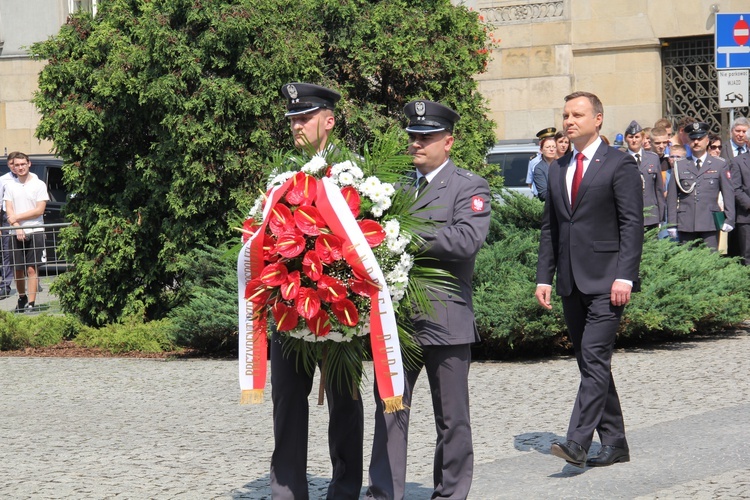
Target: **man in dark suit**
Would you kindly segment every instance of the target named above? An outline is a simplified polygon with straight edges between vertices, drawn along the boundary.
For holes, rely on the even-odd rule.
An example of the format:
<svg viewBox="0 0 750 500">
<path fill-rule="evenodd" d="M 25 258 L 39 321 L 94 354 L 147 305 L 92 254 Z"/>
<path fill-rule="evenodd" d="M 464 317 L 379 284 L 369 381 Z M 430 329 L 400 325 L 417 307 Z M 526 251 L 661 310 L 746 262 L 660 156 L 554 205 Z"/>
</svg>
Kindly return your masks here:
<svg viewBox="0 0 750 500">
<path fill-rule="evenodd" d="M 605 466 L 630 460 L 621 408 L 611 371 L 611 360 L 617 331 L 625 305 L 630 301 L 633 284 L 637 281 L 643 241 L 643 212 L 642 183 L 635 160 L 631 156 L 604 144 L 599 134 L 603 119 L 603 107 L 597 96 L 586 92 L 576 92 L 565 97 L 563 128 L 574 147 L 570 153 L 562 157 L 550 168 L 549 189 L 543 216 L 538 259 L 536 298 L 541 306 L 551 310 L 552 279 L 557 272 L 557 294 L 561 296 L 565 320 L 581 374 L 581 382 L 567 432 L 567 441 L 552 444 L 551 453 L 576 466 Z M 602 444 L 599 454 L 586 460 L 595 430 Z"/>
<path fill-rule="evenodd" d="M 750 265 L 750 152 L 745 152 L 735 157 L 730 164 L 731 180 L 734 186 L 736 217 L 736 227 L 738 247 L 739 254 L 745 265 Z"/>
<path fill-rule="evenodd" d="M 729 165 L 734 158 L 748 151 L 748 134 L 750 127 L 750 119 L 741 116 L 734 120 L 730 129 L 729 140 L 723 142 L 720 155 Z"/>
<path fill-rule="evenodd" d="M 642 182 L 643 205 L 648 209 L 644 217 L 644 226 L 646 230 L 658 227 L 664 219 L 666 210 L 666 203 L 661 172 L 661 163 L 659 157 L 652 152 L 643 149 L 644 135 L 642 128 L 634 119 L 625 131 L 625 139 L 627 146 L 627 152 L 635 159 L 640 171 Z"/>
<path fill-rule="evenodd" d="M 292 351 L 286 352 L 280 335 L 274 331 L 270 347 L 274 434 L 274 449 L 271 460 L 271 490 L 273 499 L 307 499 L 309 495 L 307 479 L 308 422 L 309 418 L 308 397 L 312 388 L 314 374 L 308 373 Z M 359 499 L 363 474 L 363 406 L 358 389 L 352 390 L 353 382 L 336 383 L 328 379 L 325 387 L 329 412 L 328 440 L 333 471 L 327 494 L 328 499 Z M 282 86 L 282 92 L 287 100 L 287 114 L 296 147 L 308 149 L 314 153 L 333 149 L 327 140 L 335 124 L 333 109 L 341 95 L 331 89 L 307 83 L 292 83 Z"/>
<path fill-rule="evenodd" d="M 731 181 L 731 174 L 724 160 L 719 157 L 713 157 L 707 153 L 709 125 L 704 122 L 696 122 L 688 126 L 688 131 L 692 154 L 690 158 L 675 161 L 667 197 L 669 225 L 675 227 L 680 243 L 700 239 L 710 248 L 718 250 L 718 230 L 729 232 L 733 230 L 735 214 L 734 187 Z M 719 205 L 719 194 L 722 194 L 724 206 L 723 213 Z M 717 228 L 717 217 L 725 218 Z"/>
<path fill-rule="evenodd" d="M 409 150 L 416 168 L 414 186 L 419 186 L 413 207 L 416 216 L 433 221 L 420 235 L 425 239 L 421 254 L 429 259 L 430 265 L 451 272 L 458 292 L 437 294 L 430 300 L 435 312 L 430 315 L 422 313 L 410 318 L 416 339 L 423 350 L 417 367 L 407 367 L 403 400 L 405 410 L 386 414 L 376 386 L 375 391 L 376 410 L 372 457 L 369 470 L 370 482 L 366 497 L 382 499 L 404 499 L 408 428 L 413 389 L 423 366 L 426 371 L 431 391 L 437 434 L 433 476 L 434 484 L 433 498 L 466 499 L 471 485 L 473 472 L 473 450 L 470 421 L 468 384 L 471 344 L 479 340 L 472 306 L 472 278 L 476 256 L 486 237 L 490 222 L 490 195 L 488 183 L 478 175 L 456 167 L 448 156 L 454 142 L 453 129 L 460 116 L 451 108 L 435 102 L 420 100 L 405 105 L 404 112 L 408 118 Z"/>
</svg>

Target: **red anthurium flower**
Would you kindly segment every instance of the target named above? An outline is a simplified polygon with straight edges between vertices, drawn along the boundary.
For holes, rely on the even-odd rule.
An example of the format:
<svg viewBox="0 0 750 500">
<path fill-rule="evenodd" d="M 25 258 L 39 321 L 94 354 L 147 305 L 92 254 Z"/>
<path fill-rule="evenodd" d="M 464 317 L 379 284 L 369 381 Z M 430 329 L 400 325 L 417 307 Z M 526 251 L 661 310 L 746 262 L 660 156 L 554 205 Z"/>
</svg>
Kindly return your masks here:
<svg viewBox="0 0 750 500">
<path fill-rule="evenodd" d="M 294 219 L 289 208 L 285 205 L 281 203 L 277 203 L 270 211 L 268 216 L 269 220 L 268 226 L 273 234 L 279 235 L 294 228 Z"/>
<path fill-rule="evenodd" d="M 270 295 L 270 289 L 257 278 L 247 282 L 245 290 L 245 299 L 249 300 L 258 305 L 262 305 L 266 304 Z"/>
<path fill-rule="evenodd" d="M 354 303 L 346 298 L 342 300 L 331 304 L 331 310 L 335 315 L 339 322 L 347 326 L 356 326 L 359 321 L 359 317 L 358 312 Z"/>
<path fill-rule="evenodd" d="M 316 196 L 317 190 L 317 182 L 315 178 L 303 172 L 299 172 L 294 176 L 293 187 L 287 192 L 286 199 L 291 205 L 311 205 Z"/>
<path fill-rule="evenodd" d="M 315 250 L 318 254 L 320 258 L 324 263 L 329 264 L 342 258 L 342 239 L 332 234 L 322 234 L 316 239 L 315 246 Z"/>
<path fill-rule="evenodd" d="M 272 263 L 267 265 L 262 271 L 259 277 L 260 281 L 264 284 L 273 287 L 281 285 L 287 281 L 288 270 L 282 263 Z"/>
<path fill-rule="evenodd" d="M 288 305 L 282 302 L 278 302 L 272 307 L 271 311 L 277 326 L 277 331 L 287 331 L 296 327 L 299 319 L 299 315 L 295 308 Z"/>
<path fill-rule="evenodd" d="M 276 243 L 276 251 L 284 257 L 290 259 L 295 257 L 302 253 L 305 249 L 305 244 L 306 244 L 304 236 L 299 231 L 288 231 L 278 236 Z"/>
<path fill-rule="evenodd" d="M 377 247 L 386 237 L 385 232 L 381 226 L 375 220 L 365 219 L 357 222 L 371 248 Z"/>
<path fill-rule="evenodd" d="M 331 327 L 329 315 L 325 311 L 321 309 L 315 316 L 307 320 L 307 324 L 312 333 L 318 337 L 322 337 L 327 335 L 330 331 Z"/>
<path fill-rule="evenodd" d="M 264 235 L 263 250 L 263 255 L 264 261 L 269 262 L 275 262 L 279 260 L 279 255 L 276 248 L 276 240 L 273 235 L 267 233 Z"/>
<path fill-rule="evenodd" d="M 351 186 L 347 186 L 341 189 L 341 193 L 346 201 L 351 211 L 355 218 L 359 216 L 360 210 L 360 202 L 361 202 L 359 194 L 355 188 Z"/>
<path fill-rule="evenodd" d="M 350 281 L 349 286 L 353 292 L 359 295 L 370 297 L 380 291 L 380 286 L 368 277 L 363 277 L 354 272 L 354 278 Z"/>
<path fill-rule="evenodd" d="M 280 287 L 282 297 L 286 300 L 291 300 L 297 297 L 300 287 L 300 280 L 301 276 L 299 271 L 294 271 L 287 274 L 287 279 L 286 283 L 282 284 Z"/>
<path fill-rule="evenodd" d="M 313 280 L 317 281 L 321 278 L 323 271 L 323 264 L 319 256 L 316 251 L 310 250 L 305 255 L 302 262 L 304 273 Z"/>
<path fill-rule="evenodd" d="M 324 275 L 317 281 L 318 293 L 321 299 L 327 302 L 332 302 L 330 303 L 341 301 L 345 299 L 347 295 L 347 290 L 344 284 L 339 280 L 330 276 Z"/>
<path fill-rule="evenodd" d="M 301 206 L 294 212 L 294 219 L 297 226 L 302 232 L 308 235 L 316 236 L 320 234 L 320 229 L 326 227 L 326 225 L 318 209 L 312 206 Z"/>
<path fill-rule="evenodd" d="M 243 232 L 242 241 L 243 243 L 247 242 L 250 237 L 253 236 L 260 226 L 255 223 L 254 219 L 249 218 L 244 221 L 243 226 Z"/>
<path fill-rule="evenodd" d="M 295 303 L 297 312 L 306 319 L 310 319 L 314 317 L 320 309 L 320 300 L 315 290 L 307 287 L 300 287 L 297 296 Z"/>
</svg>

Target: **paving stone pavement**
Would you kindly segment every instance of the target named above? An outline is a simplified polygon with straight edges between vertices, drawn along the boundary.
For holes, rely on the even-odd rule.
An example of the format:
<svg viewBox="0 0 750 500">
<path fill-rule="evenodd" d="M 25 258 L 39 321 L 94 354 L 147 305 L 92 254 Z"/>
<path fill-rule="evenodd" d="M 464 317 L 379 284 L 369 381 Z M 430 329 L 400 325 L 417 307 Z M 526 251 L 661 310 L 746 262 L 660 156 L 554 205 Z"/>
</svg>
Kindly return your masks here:
<svg viewBox="0 0 750 500">
<path fill-rule="evenodd" d="M 240 406 L 235 360 L 190 360 L 15 358 L 0 358 L 0 498 L 107 498 L 270 499 L 268 468 L 272 447 L 270 387 L 263 405 Z M 520 362 L 475 362 L 470 373 L 475 466 L 471 499 L 540 498 L 598 498 L 677 499 L 750 498 L 750 334 L 743 331 L 722 336 L 616 351 L 613 368 L 626 420 L 632 461 L 610 467 L 579 470 L 548 454 L 552 440 L 563 438 L 578 383 L 578 374 L 574 359 L 567 356 Z M 431 467 L 435 436 L 427 380 L 423 375 L 416 388 L 412 406 L 407 499 L 429 499 L 431 491 Z M 311 498 L 323 498 L 331 474 L 326 442 L 327 410 L 316 404 L 317 384 L 311 399 L 309 475 Z M 365 464 L 369 459 L 374 404 L 369 381 L 363 388 L 366 413 Z"/>
</svg>

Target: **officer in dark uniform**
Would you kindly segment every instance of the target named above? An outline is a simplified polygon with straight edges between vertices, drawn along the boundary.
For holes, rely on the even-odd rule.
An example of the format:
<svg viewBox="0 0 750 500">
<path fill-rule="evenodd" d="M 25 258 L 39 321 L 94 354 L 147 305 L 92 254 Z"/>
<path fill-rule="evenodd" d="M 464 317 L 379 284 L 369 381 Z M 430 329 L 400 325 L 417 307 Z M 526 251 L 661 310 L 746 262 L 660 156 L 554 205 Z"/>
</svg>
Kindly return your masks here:
<svg viewBox="0 0 750 500">
<path fill-rule="evenodd" d="M 644 133 L 642 128 L 635 120 L 630 123 L 625 132 L 625 141 L 627 145 L 627 151 L 636 161 L 641 175 L 643 196 L 643 205 L 647 210 L 644 214 L 644 226 L 646 230 L 658 227 L 664 219 L 666 210 L 666 201 L 664 196 L 663 179 L 661 173 L 661 166 L 659 157 L 655 153 L 643 150 Z"/>
<path fill-rule="evenodd" d="M 273 331 L 271 345 L 271 374 L 274 432 L 274 450 L 271 460 L 271 490 L 273 499 L 305 499 L 309 498 L 307 478 L 308 423 L 309 419 L 308 397 L 312 389 L 313 377 L 297 360 L 294 352 L 285 352 L 282 337 Z M 340 384 L 327 379 L 326 390 L 329 413 L 328 440 L 333 471 L 327 494 L 328 499 L 359 499 L 363 473 L 363 405 L 358 389 L 352 389 L 354 383 L 345 381 Z M 280 89 L 287 100 L 287 113 L 296 147 L 313 152 L 332 151 L 328 139 L 335 123 L 334 107 L 340 96 L 337 92 L 324 87 L 307 83 L 288 83 Z"/>
<path fill-rule="evenodd" d="M 690 142 L 691 157 L 675 161 L 673 172 L 668 190 L 668 222 L 670 226 L 676 226 L 677 235 L 680 242 L 702 239 L 709 248 L 718 249 L 718 229 L 728 232 L 733 229 L 735 222 L 735 201 L 731 174 L 724 159 L 707 155 L 709 124 L 702 122 L 687 124 L 686 129 Z M 723 197 L 723 212 L 719 205 L 719 194 Z"/>
<path fill-rule="evenodd" d="M 434 314 L 421 313 L 409 318 L 414 328 L 414 338 L 423 349 L 416 367 L 407 368 L 403 401 L 406 410 L 386 414 L 376 388 L 375 397 L 377 405 L 371 463 L 369 468 L 370 482 L 366 497 L 387 500 L 400 500 L 404 498 L 410 408 L 422 403 L 412 401 L 412 391 L 423 366 L 428 378 L 437 433 L 433 475 L 433 498 L 465 499 L 469 493 L 473 472 L 473 450 L 469 406 L 468 375 L 471 356 L 471 344 L 479 340 L 472 304 L 472 279 L 476 256 L 487 235 L 490 222 L 490 194 L 488 184 L 482 177 L 456 166 L 448 156 L 454 142 L 453 129 L 460 116 L 449 107 L 428 100 L 418 100 L 405 105 L 404 112 L 408 118 L 409 150 L 416 168 L 415 181 L 420 193 L 411 207 L 416 217 L 432 220 L 435 226 L 427 226 L 418 233 L 424 240 L 422 255 L 428 258 L 427 265 L 448 271 L 453 277 L 457 292 L 438 292 L 430 299 Z"/>
</svg>

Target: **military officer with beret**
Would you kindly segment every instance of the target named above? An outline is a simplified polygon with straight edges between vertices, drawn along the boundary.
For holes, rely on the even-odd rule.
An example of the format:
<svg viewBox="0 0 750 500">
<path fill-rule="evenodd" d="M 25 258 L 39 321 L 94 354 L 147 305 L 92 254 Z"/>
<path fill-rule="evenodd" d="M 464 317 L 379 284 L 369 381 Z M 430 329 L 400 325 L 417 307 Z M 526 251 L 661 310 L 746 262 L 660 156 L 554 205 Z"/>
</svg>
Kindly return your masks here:
<svg viewBox="0 0 750 500">
<path fill-rule="evenodd" d="M 735 222 L 735 208 L 734 189 L 731 179 L 731 174 L 724 160 L 719 157 L 713 157 L 707 153 L 709 125 L 703 122 L 694 122 L 685 127 L 690 143 L 691 157 L 675 161 L 672 175 L 668 189 L 667 203 L 668 222 L 670 226 L 676 226 L 677 236 L 680 242 L 702 239 L 707 246 L 715 250 L 718 248 L 718 230 L 728 232 L 733 229 Z M 719 194 L 723 196 L 724 210 L 719 207 Z M 674 232 L 674 227 L 669 230 Z"/>
<path fill-rule="evenodd" d="M 654 153 L 643 150 L 644 135 L 643 128 L 633 119 L 625 131 L 625 141 L 627 145 L 627 152 L 635 159 L 640 171 L 642 183 L 643 205 L 647 210 L 644 215 L 644 226 L 646 230 L 658 227 L 664 219 L 666 208 L 666 201 L 664 195 L 663 179 L 661 173 L 661 165 L 659 157 Z"/>
<path fill-rule="evenodd" d="M 309 498 L 307 478 L 308 422 L 309 418 L 308 397 L 312 388 L 314 374 L 308 373 L 292 352 L 284 349 L 283 340 L 277 332 L 273 332 L 270 349 L 273 410 L 274 450 L 272 455 L 270 474 L 272 498 L 277 499 L 305 499 Z M 360 495 L 363 473 L 363 404 L 358 389 L 353 389 L 353 382 L 336 383 L 329 379 L 325 387 L 329 412 L 328 442 L 333 470 L 327 493 L 327 499 L 357 499 Z M 283 86 L 281 91 L 287 101 L 287 113 L 295 145 L 299 149 L 306 149 L 311 153 L 327 151 L 328 157 L 336 151 L 328 140 L 335 124 L 334 107 L 340 96 L 338 92 L 321 86 L 307 83 L 290 83 Z"/>
<path fill-rule="evenodd" d="M 469 405 L 468 376 L 471 354 L 471 344 L 479 340 L 472 304 L 472 278 L 476 256 L 487 235 L 490 222 L 490 193 L 488 184 L 482 177 L 456 166 L 449 156 L 454 141 L 453 130 L 460 115 L 446 105 L 426 100 L 417 100 L 405 105 L 404 112 L 408 119 L 409 150 L 416 168 L 413 186 L 419 186 L 413 207 L 415 216 L 433 221 L 434 225 L 426 226 L 420 235 L 424 240 L 421 255 L 428 258 L 425 264 L 451 272 L 457 292 L 436 294 L 430 298 L 434 312 L 430 315 L 422 313 L 410 318 L 416 340 L 423 350 L 417 366 L 406 369 L 403 402 L 406 410 L 386 414 L 375 386 L 376 409 L 374 438 L 369 473 L 368 498 L 389 499 L 404 499 L 405 487 L 408 429 L 410 409 L 420 402 L 412 401 L 412 391 L 422 368 L 426 371 L 430 387 L 437 434 L 433 474 L 434 488 L 432 498 L 466 499 L 471 485 L 473 472 L 473 452 Z"/>
<path fill-rule="evenodd" d="M 542 159 L 541 151 L 530 158 L 528 165 L 526 181 L 527 185 L 530 187 L 533 195 L 538 197 L 539 193 L 534 180 L 534 172 L 536 167 Z M 540 145 L 542 140 L 548 137 L 555 137 L 556 131 L 555 127 L 549 127 L 539 131 L 536 136 L 539 141 Z"/>
</svg>

